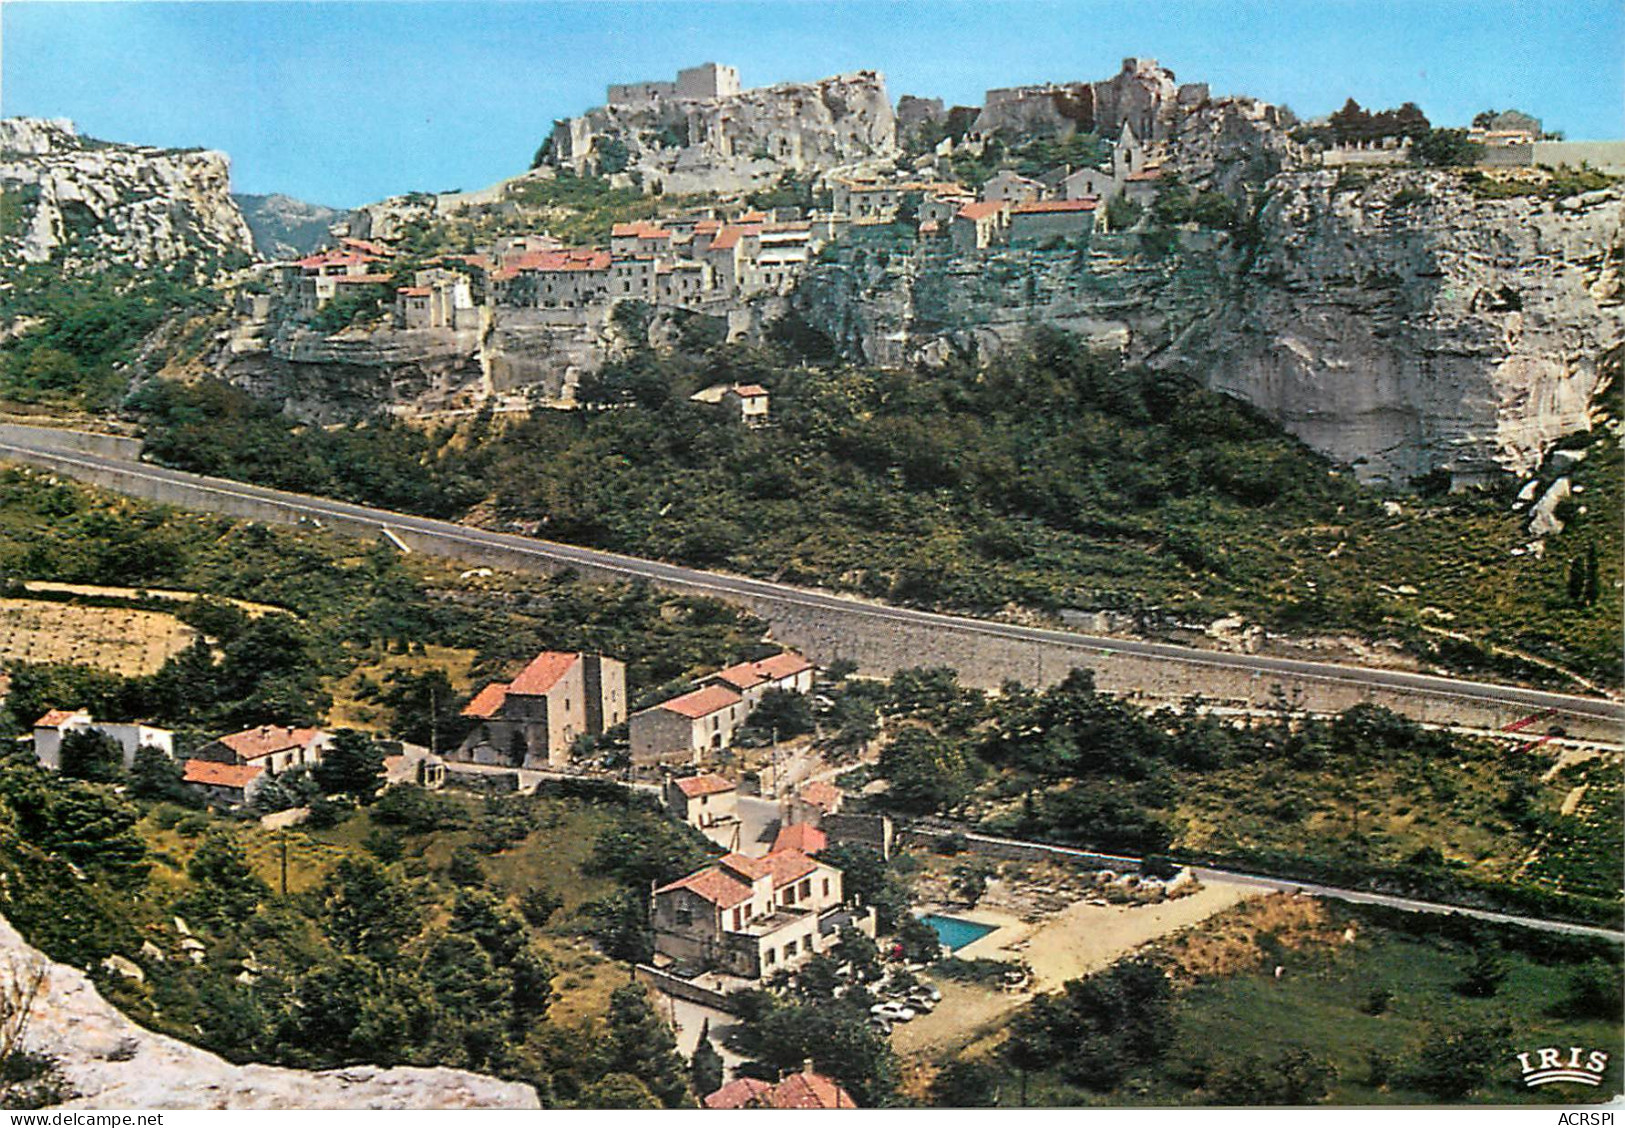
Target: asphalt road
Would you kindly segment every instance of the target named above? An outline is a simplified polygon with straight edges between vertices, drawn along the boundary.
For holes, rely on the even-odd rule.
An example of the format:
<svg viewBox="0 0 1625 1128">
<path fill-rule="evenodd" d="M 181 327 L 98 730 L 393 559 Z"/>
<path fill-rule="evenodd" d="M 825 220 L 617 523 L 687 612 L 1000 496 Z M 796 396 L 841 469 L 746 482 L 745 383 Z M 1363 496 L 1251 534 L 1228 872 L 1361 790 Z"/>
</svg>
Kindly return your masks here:
<svg viewBox="0 0 1625 1128">
<path fill-rule="evenodd" d="M 121 472 L 151 481 L 180 484 L 204 492 L 271 503 L 314 520 L 344 520 L 403 534 L 418 531 L 479 547 L 499 548 L 566 566 L 585 566 L 635 579 L 666 583 L 725 599 L 731 596 L 776 600 L 835 612 L 963 633 L 1070 646 L 1106 654 L 1118 653 L 1182 663 L 1239 669 L 1250 673 L 1327 681 L 1372 688 L 1398 688 L 1441 698 L 1556 712 L 1625 724 L 1625 703 L 1616 700 L 1556 693 L 1522 687 L 1393 670 L 1198 649 L 1161 643 L 1092 636 L 888 606 L 777 583 L 700 570 L 382 510 L 63 449 L 52 444 L 48 434 L 37 438 L 0 438 L 0 455 L 27 460 L 31 454 L 46 454 L 67 467 Z"/>
</svg>

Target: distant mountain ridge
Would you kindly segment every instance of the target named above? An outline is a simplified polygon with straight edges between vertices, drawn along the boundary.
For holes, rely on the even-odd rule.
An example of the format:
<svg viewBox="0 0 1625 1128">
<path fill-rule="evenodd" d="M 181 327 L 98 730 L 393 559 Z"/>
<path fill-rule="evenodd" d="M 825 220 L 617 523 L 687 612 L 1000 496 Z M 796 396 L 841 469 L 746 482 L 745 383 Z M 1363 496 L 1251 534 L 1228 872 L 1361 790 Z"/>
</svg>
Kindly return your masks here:
<svg viewBox="0 0 1625 1128">
<path fill-rule="evenodd" d="M 343 211 L 278 193 L 260 195 L 234 192 L 233 198 L 242 212 L 252 234 L 255 250 L 263 259 L 280 260 L 301 257 L 322 248 L 332 241 L 329 228 L 344 215 Z"/>
</svg>

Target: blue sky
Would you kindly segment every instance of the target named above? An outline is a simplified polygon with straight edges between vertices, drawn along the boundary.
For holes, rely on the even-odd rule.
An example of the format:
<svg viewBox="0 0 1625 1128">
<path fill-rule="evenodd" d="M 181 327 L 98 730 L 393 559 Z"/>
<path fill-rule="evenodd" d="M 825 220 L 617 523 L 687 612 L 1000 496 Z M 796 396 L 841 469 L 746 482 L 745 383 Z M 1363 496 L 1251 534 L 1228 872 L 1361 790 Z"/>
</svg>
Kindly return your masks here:
<svg viewBox="0 0 1625 1128">
<path fill-rule="evenodd" d="M 680 66 L 711 60 L 737 65 L 747 86 L 870 68 L 885 71 L 891 94 L 918 93 L 974 105 L 989 86 L 1109 77 L 1127 54 L 1157 57 L 1183 80 L 1209 81 L 1216 93 L 1249 93 L 1312 116 L 1333 110 L 1351 95 L 1369 107 L 1416 100 L 1438 124 L 1465 124 L 1478 109 L 1517 106 L 1576 139 L 1625 136 L 1625 7 L 1616 0 L 1162 0 L 811 2 L 576 2 L 304 3 L 0 3 L 0 113 L 73 117 L 85 133 L 111 140 L 224 149 L 232 156 L 237 191 L 278 192 L 347 207 L 403 191 L 479 187 L 522 170 L 554 120 L 600 103 L 608 82 L 667 77 Z"/>
</svg>

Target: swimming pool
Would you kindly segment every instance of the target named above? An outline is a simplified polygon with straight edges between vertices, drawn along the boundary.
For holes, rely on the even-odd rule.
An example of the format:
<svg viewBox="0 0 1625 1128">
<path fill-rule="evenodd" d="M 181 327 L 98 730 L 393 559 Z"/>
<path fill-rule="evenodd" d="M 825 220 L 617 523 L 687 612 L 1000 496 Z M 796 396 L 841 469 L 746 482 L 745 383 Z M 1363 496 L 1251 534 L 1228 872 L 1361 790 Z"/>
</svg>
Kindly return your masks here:
<svg viewBox="0 0 1625 1128">
<path fill-rule="evenodd" d="M 978 923 L 950 916 L 935 914 L 928 914 L 919 918 L 935 931 L 941 943 L 952 951 L 956 951 L 996 930 L 996 926 Z"/>
</svg>

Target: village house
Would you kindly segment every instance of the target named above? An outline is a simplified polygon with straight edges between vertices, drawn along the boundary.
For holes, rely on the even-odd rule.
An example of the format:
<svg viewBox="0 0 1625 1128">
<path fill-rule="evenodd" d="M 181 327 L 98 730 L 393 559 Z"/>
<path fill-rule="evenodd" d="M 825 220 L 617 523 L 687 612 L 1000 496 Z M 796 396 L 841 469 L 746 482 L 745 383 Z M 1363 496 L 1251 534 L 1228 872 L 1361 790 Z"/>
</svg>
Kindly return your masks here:
<svg viewBox="0 0 1625 1128">
<path fill-rule="evenodd" d="M 599 735 L 626 720 L 625 664 L 598 654 L 544 651 L 536 656 L 512 682 L 492 682 L 481 689 L 460 714 L 475 723 L 449 760 L 514 767 L 533 768 L 568 765 L 573 744 L 581 735 Z"/>
<path fill-rule="evenodd" d="M 699 762 L 703 752 L 718 751 L 731 746 L 735 731 L 745 722 L 747 711 L 742 695 L 725 686 L 712 684 L 633 714 L 629 723 L 630 751 L 634 764 L 665 762 Z"/>
<path fill-rule="evenodd" d="M 999 201 L 982 201 L 966 205 L 953 217 L 950 234 L 954 251 L 962 255 L 986 250 L 1001 237 L 1008 219 L 1008 205 Z"/>
<path fill-rule="evenodd" d="M 820 828 L 804 823 L 783 826 L 778 830 L 771 851 L 795 850 L 813 857 L 828 847 L 828 837 Z"/>
<path fill-rule="evenodd" d="M 396 328 L 410 330 L 433 329 L 476 329 L 479 324 L 479 312 L 474 302 L 468 276 L 459 271 L 437 268 L 415 271 L 413 286 L 397 288 L 394 323 Z"/>
<path fill-rule="evenodd" d="M 841 870 L 794 850 L 781 850 L 756 859 L 732 852 L 712 865 L 653 891 L 651 911 L 657 957 L 753 980 L 796 966 L 837 943 L 841 929 L 849 925 L 873 936 L 874 911 L 845 909 Z"/>
<path fill-rule="evenodd" d="M 121 748 L 123 766 L 127 771 L 133 764 L 136 753 L 143 746 L 156 748 L 173 757 L 173 733 L 168 730 L 136 723 L 96 722 L 88 711 L 51 709 L 35 721 L 33 728 L 33 747 L 36 758 L 43 767 L 55 771 L 61 770 L 61 747 L 64 738 L 72 732 L 92 731 L 117 742 Z"/>
<path fill-rule="evenodd" d="M 589 249 L 565 249 L 522 253 L 508 258 L 490 275 L 497 302 L 502 305 L 544 309 L 576 309 L 607 299 L 611 288 L 611 255 L 605 251 Z"/>
<path fill-rule="evenodd" d="M 210 804 L 227 807 L 242 807 L 251 805 L 259 790 L 270 777 L 260 763 L 229 764 L 193 758 L 184 763 L 182 782 L 198 793 Z"/>
<path fill-rule="evenodd" d="M 747 711 L 754 710 L 766 692 L 774 689 L 803 694 L 811 692 L 816 667 L 802 655 L 793 651 L 784 651 L 764 659 L 741 663 L 720 670 L 704 679 L 706 682 L 723 685 L 739 693 L 743 698 Z"/>
<path fill-rule="evenodd" d="M 734 418 L 745 425 L 753 427 L 765 425 L 769 417 L 769 395 L 768 390 L 757 384 L 731 385 L 724 391 L 721 402 Z"/>
<path fill-rule="evenodd" d="M 317 728 L 263 725 L 219 738 L 198 748 L 193 755 L 193 760 L 229 765 L 261 767 L 268 776 L 274 776 L 293 768 L 313 766 L 321 761 L 332 740 L 329 734 Z"/>
<path fill-rule="evenodd" d="M 374 252 L 388 250 L 374 244 L 362 243 L 374 251 L 365 251 L 351 247 L 323 251 L 281 266 L 283 291 L 295 302 L 300 313 L 306 315 L 315 313 L 347 286 L 391 285 L 394 277 L 382 271 L 379 264 L 387 264 L 388 255 Z"/>
<path fill-rule="evenodd" d="M 814 1110 L 855 1109 L 859 1107 L 850 1094 L 832 1078 L 812 1071 L 810 1067 L 774 1082 L 743 1076 L 729 1082 L 703 1098 L 704 1108 L 724 1110 L 753 1109 L 789 1109 Z"/>
<path fill-rule="evenodd" d="M 666 780 L 663 795 L 665 805 L 673 816 L 691 826 L 702 831 L 721 824 L 738 822 L 738 788 L 732 781 L 714 773 Z"/>
<path fill-rule="evenodd" d="M 1055 241 L 1071 241 L 1085 239 L 1094 232 L 1098 200 L 1094 198 L 1075 200 L 1037 200 L 1019 204 L 1012 209 L 1010 216 L 1009 239 L 1012 246 L 1035 246 Z"/>
<path fill-rule="evenodd" d="M 1036 180 L 1021 176 L 1010 170 L 1002 170 L 983 184 L 981 190 L 981 200 L 986 201 L 994 201 L 1006 203 L 1018 203 L 1041 198 L 1043 194 L 1043 185 Z"/>
<path fill-rule="evenodd" d="M 975 202 L 975 196 L 955 185 L 949 189 L 932 193 L 923 198 L 918 209 L 918 218 L 922 225 L 926 223 L 936 223 L 939 229 L 945 230 L 955 215 L 967 205 Z"/>
</svg>

